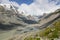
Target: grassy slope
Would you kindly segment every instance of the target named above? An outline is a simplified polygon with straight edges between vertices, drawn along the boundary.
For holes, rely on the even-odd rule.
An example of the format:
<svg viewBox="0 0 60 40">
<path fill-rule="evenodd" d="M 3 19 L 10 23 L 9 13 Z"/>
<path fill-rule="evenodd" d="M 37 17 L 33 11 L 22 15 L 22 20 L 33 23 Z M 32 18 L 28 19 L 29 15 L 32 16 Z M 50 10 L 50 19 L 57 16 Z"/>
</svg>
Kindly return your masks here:
<svg viewBox="0 0 60 40">
<path fill-rule="evenodd" d="M 59 20 L 55 22 L 54 22 L 50 28 L 50 26 L 44 29 L 39 32 L 34 36 L 33 37 L 31 36 L 25 38 L 24 40 L 41 40 L 38 38 L 42 38 L 40 37 L 45 38 L 51 39 L 51 40 L 55 38 L 59 38 L 60 36 L 60 20 Z"/>
</svg>

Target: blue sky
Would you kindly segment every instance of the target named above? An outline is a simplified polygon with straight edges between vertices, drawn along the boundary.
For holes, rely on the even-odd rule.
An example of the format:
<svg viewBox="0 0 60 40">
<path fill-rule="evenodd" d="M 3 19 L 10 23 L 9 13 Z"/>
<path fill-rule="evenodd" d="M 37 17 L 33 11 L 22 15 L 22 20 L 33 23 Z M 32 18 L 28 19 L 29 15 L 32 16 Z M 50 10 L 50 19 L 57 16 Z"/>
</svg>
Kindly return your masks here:
<svg viewBox="0 0 60 40">
<path fill-rule="evenodd" d="M 31 0 L 11 0 L 9 1 L 14 1 L 21 5 L 21 4 L 25 3 L 25 4 L 29 5 L 35 1 Z M 58 0 L 53 0 L 48 0 L 49 3 L 54 1 L 55 2 Z M 59 5 L 60 3 L 60 2 L 60 1 L 59 2 L 57 2 L 56 5 Z"/>
<path fill-rule="evenodd" d="M 19 4 L 23 4 L 24 3 L 29 5 L 30 4 L 34 1 L 32 0 L 11 0 L 9 1 L 14 1 L 18 3 Z"/>
<path fill-rule="evenodd" d="M 60 0 L 48 0 L 49 2 L 49 3 L 53 1 L 54 2 L 56 2 L 56 5 L 60 5 Z M 58 1 L 58 2 L 57 3 L 57 1 Z"/>
</svg>

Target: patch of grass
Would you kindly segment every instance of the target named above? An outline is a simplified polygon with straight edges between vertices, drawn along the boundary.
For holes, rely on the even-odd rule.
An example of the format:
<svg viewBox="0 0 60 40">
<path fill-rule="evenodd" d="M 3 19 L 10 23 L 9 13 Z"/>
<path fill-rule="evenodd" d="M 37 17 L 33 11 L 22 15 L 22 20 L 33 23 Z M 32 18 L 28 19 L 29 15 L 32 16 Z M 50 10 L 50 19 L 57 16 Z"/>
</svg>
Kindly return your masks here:
<svg viewBox="0 0 60 40">
<path fill-rule="evenodd" d="M 53 28 L 49 27 L 43 30 L 39 33 L 39 36 L 44 37 L 46 36 L 48 38 L 54 38 L 52 39 L 56 38 L 60 38 L 59 37 L 60 32 L 59 34 L 60 28 L 60 20 L 56 22 L 55 22 L 52 27 L 55 27 Z"/>
<path fill-rule="evenodd" d="M 43 38 L 47 38 L 51 40 L 55 40 L 53 39 L 58 38 L 60 37 L 59 33 L 60 35 L 60 20 L 59 20 L 52 24 L 53 26 L 52 27 L 48 27 L 42 30 L 35 35 L 37 36 L 33 36 L 36 38 L 30 37 L 29 38 L 27 37 L 23 40 L 41 40 L 39 39 L 42 37 Z M 36 37 L 40 37 L 40 38 L 39 38 Z"/>
<path fill-rule="evenodd" d="M 40 38 L 36 38 L 30 37 L 28 38 L 23 39 L 25 40 L 40 40 Z"/>
</svg>

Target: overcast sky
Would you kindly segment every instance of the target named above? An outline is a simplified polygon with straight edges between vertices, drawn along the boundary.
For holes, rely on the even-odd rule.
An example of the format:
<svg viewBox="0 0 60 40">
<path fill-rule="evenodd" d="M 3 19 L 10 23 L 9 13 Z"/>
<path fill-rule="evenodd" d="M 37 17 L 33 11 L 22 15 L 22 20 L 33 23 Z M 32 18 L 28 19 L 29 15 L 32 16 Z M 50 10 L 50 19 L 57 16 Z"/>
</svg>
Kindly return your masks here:
<svg viewBox="0 0 60 40">
<path fill-rule="evenodd" d="M 47 13 L 52 12 L 59 8 L 60 8 L 60 0 L 0 0 L 0 3 L 5 4 L 11 4 L 11 2 L 14 6 L 18 7 L 18 11 L 20 12 L 24 11 L 25 14 L 38 15 L 42 15 L 43 13 Z"/>
</svg>

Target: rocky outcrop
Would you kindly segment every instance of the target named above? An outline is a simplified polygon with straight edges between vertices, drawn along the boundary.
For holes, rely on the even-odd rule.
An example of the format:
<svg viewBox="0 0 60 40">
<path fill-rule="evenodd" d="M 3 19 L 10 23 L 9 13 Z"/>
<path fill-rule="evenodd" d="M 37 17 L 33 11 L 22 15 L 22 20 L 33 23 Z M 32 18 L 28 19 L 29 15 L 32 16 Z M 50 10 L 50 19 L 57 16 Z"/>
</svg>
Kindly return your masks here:
<svg viewBox="0 0 60 40">
<path fill-rule="evenodd" d="M 8 29 L 12 29 L 14 27 L 23 26 L 28 25 L 22 20 L 24 19 L 19 18 L 18 15 L 21 16 L 17 13 L 16 13 L 14 9 L 7 10 L 2 6 L 0 6 L 0 29 L 7 30 Z M 21 17 L 23 17 L 22 15 Z"/>
</svg>

